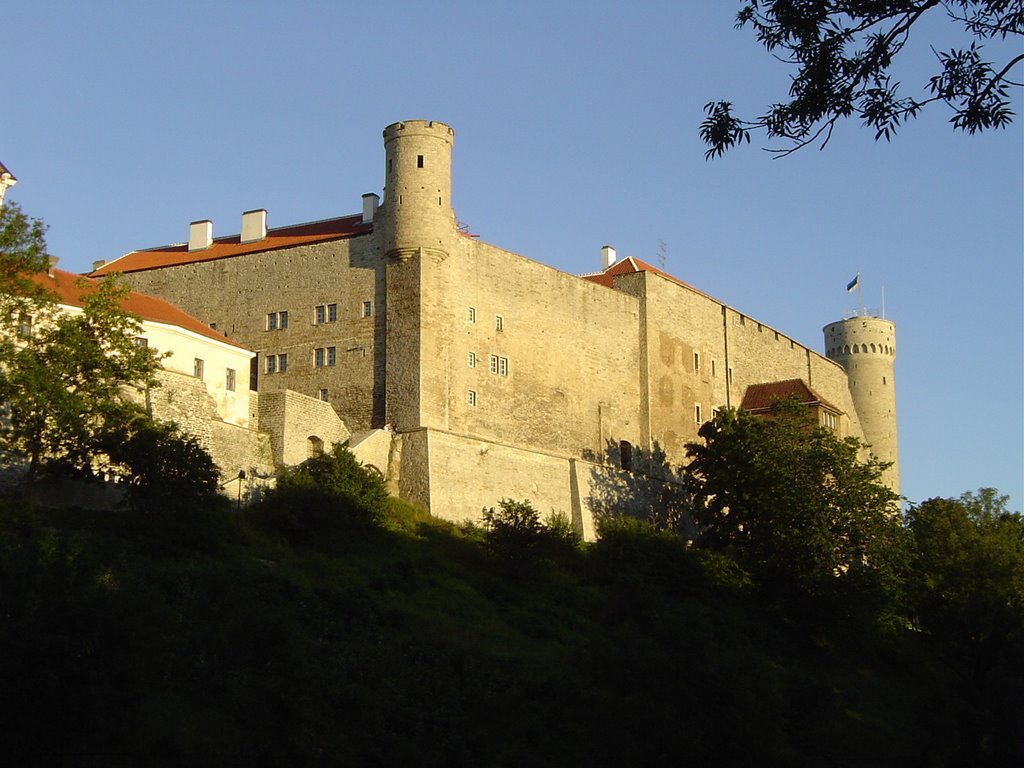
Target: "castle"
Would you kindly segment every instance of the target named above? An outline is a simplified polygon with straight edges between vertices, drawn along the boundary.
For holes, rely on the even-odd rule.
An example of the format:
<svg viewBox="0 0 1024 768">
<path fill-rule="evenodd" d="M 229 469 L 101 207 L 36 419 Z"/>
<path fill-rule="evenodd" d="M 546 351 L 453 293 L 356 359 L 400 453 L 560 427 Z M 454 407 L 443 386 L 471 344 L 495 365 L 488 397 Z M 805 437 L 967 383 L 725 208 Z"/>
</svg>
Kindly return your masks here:
<svg viewBox="0 0 1024 768">
<path fill-rule="evenodd" d="M 837 435 L 862 438 L 879 458 L 893 463 L 884 480 L 899 491 L 893 367 L 896 345 L 891 321 L 862 315 L 825 326 L 825 356 L 636 258 L 621 259 L 606 245 L 599 272 L 574 276 L 473 238 L 459 229 L 451 204 L 452 128 L 438 122 L 406 121 L 385 128 L 385 195 L 364 194 L 361 214 L 268 230 L 266 210 L 242 213 L 241 234 L 214 238 L 210 221 L 191 222 L 188 243 L 131 252 L 94 268 L 93 278 L 122 272 L 132 288 L 164 298 L 254 351 L 249 382 L 260 398 L 288 389 L 329 402 L 352 434 L 350 444 L 362 460 L 379 468 L 400 495 L 450 519 L 472 519 L 504 497 L 530 500 L 542 511 L 563 511 L 590 538 L 598 489 L 657 454 L 674 466 L 685 462 L 685 446 L 719 406 L 738 407 L 783 394 L 798 394 Z"/>
</svg>

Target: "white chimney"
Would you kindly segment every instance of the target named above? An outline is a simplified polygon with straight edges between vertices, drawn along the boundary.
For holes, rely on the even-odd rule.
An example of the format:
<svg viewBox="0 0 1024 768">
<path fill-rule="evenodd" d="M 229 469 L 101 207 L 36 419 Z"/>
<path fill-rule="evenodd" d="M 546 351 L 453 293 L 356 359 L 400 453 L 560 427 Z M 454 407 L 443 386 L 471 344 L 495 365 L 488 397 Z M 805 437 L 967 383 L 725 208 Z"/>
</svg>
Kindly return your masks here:
<svg viewBox="0 0 1024 768">
<path fill-rule="evenodd" d="M 267 212 L 264 208 L 245 212 L 242 215 L 242 221 L 240 241 L 242 243 L 256 242 L 266 238 L 267 230 Z"/>
<path fill-rule="evenodd" d="M 59 262 L 59 258 L 51 255 L 52 256 L 48 256 L 48 267 L 47 272 L 49 277 L 54 277 L 54 271 L 56 266 Z"/>
<path fill-rule="evenodd" d="M 209 248 L 212 244 L 212 221 L 209 220 L 191 221 L 189 228 L 188 252 Z"/>
<path fill-rule="evenodd" d="M 616 251 L 613 247 L 606 245 L 601 248 L 601 269 L 606 270 L 615 263 L 617 256 Z"/>
<path fill-rule="evenodd" d="M 362 223 L 372 223 L 374 218 L 375 213 L 379 205 L 380 198 L 377 194 L 373 193 L 362 194 Z"/>
</svg>

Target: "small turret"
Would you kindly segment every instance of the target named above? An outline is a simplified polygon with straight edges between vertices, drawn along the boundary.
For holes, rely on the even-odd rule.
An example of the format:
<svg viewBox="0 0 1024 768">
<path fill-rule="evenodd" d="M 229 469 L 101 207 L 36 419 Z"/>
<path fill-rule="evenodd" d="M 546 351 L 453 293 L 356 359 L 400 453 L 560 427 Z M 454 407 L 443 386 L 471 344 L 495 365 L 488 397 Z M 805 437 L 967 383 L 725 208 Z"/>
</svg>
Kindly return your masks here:
<svg viewBox="0 0 1024 768">
<path fill-rule="evenodd" d="M 886 319 L 864 315 L 853 317 L 827 325 L 823 330 L 827 357 L 839 363 L 846 371 L 853 402 L 871 453 L 881 460 L 893 463 L 883 476 L 883 480 L 896 494 L 900 491 L 895 392 L 894 365 L 896 351 L 894 323 Z"/>
<path fill-rule="evenodd" d="M 383 132 L 386 160 L 384 201 L 375 221 L 380 221 L 383 228 L 385 255 L 392 258 L 407 259 L 418 251 L 429 252 L 438 251 L 441 259 L 447 251 L 447 241 L 455 232 L 456 223 L 451 204 L 451 153 L 454 137 L 454 130 L 441 122 L 413 120 L 390 124 Z"/>
</svg>

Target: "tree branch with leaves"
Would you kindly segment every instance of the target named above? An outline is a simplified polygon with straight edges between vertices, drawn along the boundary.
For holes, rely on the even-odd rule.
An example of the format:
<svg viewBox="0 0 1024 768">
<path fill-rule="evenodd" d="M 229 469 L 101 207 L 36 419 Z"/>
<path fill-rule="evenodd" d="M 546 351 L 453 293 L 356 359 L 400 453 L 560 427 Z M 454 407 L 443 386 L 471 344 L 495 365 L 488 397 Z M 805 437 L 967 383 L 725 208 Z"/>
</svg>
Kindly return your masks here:
<svg viewBox="0 0 1024 768">
<path fill-rule="evenodd" d="M 1024 54 L 1012 56 L 998 68 L 983 57 L 983 41 L 1024 36 L 1024 0 L 835 0 L 828 2 L 801 0 L 749 0 L 736 15 L 736 27 L 752 27 L 759 42 L 781 62 L 797 67 L 790 84 L 788 101 L 775 103 L 761 116 L 750 121 L 737 116 L 730 101 L 713 101 L 705 105 L 706 117 L 700 127 L 700 136 L 707 146 L 705 157 L 711 159 L 744 142 L 749 143 L 753 131 L 764 130 L 770 140 L 781 139 L 789 145 L 767 149 L 778 156 L 786 156 L 812 143 L 826 147 L 838 122 L 854 116 L 875 131 L 875 139 L 891 140 L 903 123 L 918 116 L 925 107 L 942 102 L 953 112 L 949 120 L 954 128 L 972 133 L 1009 126 L 1013 119 L 1009 88 L 1022 86 L 1010 75 L 1024 60 Z M 919 96 L 904 95 L 894 73 L 895 63 L 921 19 L 943 13 L 971 39 L 966 47 L 934 52 L 938 68 Z"/>
</svg>

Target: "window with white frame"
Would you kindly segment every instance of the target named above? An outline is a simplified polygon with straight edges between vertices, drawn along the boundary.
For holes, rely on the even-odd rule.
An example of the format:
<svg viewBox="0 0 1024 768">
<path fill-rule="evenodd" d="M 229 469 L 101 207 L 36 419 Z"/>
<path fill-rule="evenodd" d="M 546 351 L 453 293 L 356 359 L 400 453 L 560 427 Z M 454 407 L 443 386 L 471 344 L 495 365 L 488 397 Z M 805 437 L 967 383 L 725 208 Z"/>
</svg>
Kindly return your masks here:
<svg viewBox="0 0 1024 768">
<path fill-rule="evenodd" d="M 202 379 L 204 374 L 204 360 L 199 358 L 194 358 L 194 376 L 197 378 Z"/>
<path fill-rule="evenodd" d="M 495 315 L 495 330 L 499 332 L 503 331 L 504 327 L 504 323 L 502 315 Z"/>
<path fill-rule="evenodd" d="M 328 366 L 334 366 L 336 363 L 336 347 L 332 346 L 326 348 L 327 356 L 327 360 L 326 362 Z"/>
<path fill-rule="evenodd" d="M 476 308 L 471 306 L 472 307 L 468 307 L 467 319 L 470 324 L 474 324 L 476 321 Z"/>
<path fill-rule="evenodd" d="M 17 335 L 22 338 L 29 338 L 32 336 L 33 320 L 33 315 L 21 314 L 18 319 Z"/>
<path fill-rule="evenodd" d="M 318 325 L 322 324 L 326 322 L 326 305 L 316 305 L 314 308 L 314 324 Z"/>
<path fill-rule="evenodd" d="M 693 369 L 694 373 L 699 372 L 700 368 L 700 357 L 699 352 L 693 352 Z"/>
<path fill-rule="evenodd" d="M 278 355 L 277 366 L 278 364 L 278 371 L 281 373 L 285 373 L 287 370 L 287 353 L 283 353 Z"/>
<path fill-rule="evenodd" d="M 361 316 L 364 318 L 368 318 L 372 316 L 372 301 L 363 301 L 361 309 Z"/>
<path fill-rule="evenodd" d="M 265 359 L 265 371 L 268 375 L 276 372 L 277 359 L 276 355 L 267 355 Z"/>
<path fill-rule="evenodd" d="M 225 389 L 228 391 L 234 392 L 236 388 L 236 371 L 231 368 L 226 368 L 225 385 Z"/>
<path fill-rule="evenodd" d="M 314 348 L 314 367 L 319 368 L 324 367 L 325 356 L 325 352 L 324 348 Z"/>
<path fill-rule="evenodd" d="M 268 313 L 266 319 L 266 329 L 269 331 L 286 329 L 288 326 L 288 311 L 278 311 L 274 312 Z"/>
<path fill-rule="evenodd" d="M 702 419 L 701 404 L 694 404 L 694 414 L 695 422 L 699 424 L 702 423 Z"/>
<path fill-rule="evenodd" d="M 477 357 L 475 352 L 470 351 L 472 352 L 468 352 L 467 359 L 467 364 L 469 368 L 475 368 L 477 363 Z"/>
<path fill-rule="evenodd" d="M 317 398 L 321 401 L 325 402 L 329 400 L 329 394 L 328 389 L 324 388 L 320 388 L 318 391 Z"/>
<path fill-rule="evenodd" d="M 467 393 L 467 404 L 470 406 L 477 406 L 477 392 L 474 390 L 469 390 Z"/>
<path fill-rule="evenodd" d="M 509 365 L 507 357 L 498 357 L 498 375 L 503 376 L 508 376 Z"/>
<path fill-rule="evenodd" d="M 336 322 L 338 314 L 337 313 L 337 303 L 332 303 L 327 305 L 327 322 Z"/>
</svg>

